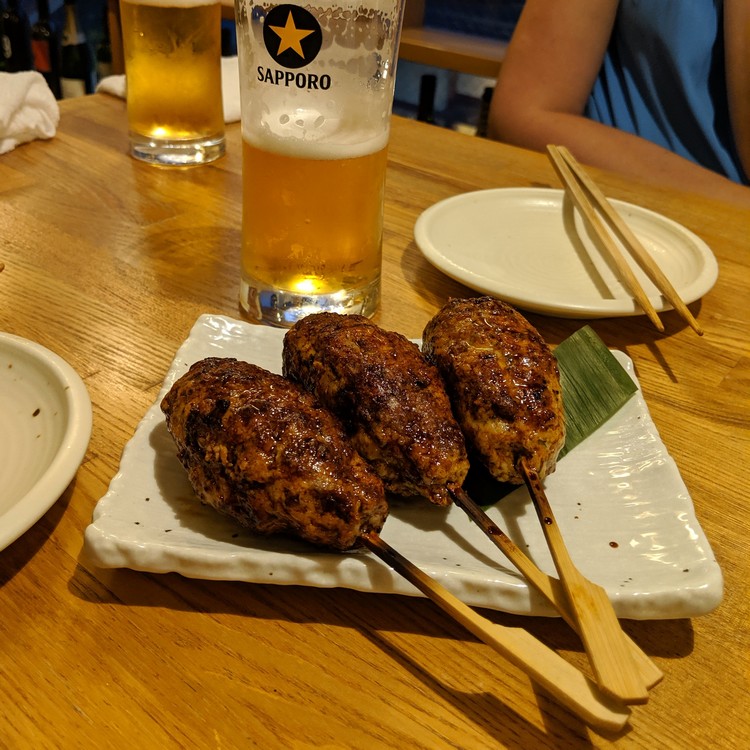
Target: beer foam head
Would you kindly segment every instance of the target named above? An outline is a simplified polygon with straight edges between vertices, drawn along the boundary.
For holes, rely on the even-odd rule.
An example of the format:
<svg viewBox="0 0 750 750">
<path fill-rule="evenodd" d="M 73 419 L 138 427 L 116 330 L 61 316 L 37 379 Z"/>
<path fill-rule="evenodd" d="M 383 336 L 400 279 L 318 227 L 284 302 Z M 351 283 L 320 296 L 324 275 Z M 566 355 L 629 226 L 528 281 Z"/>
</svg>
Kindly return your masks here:
<svg viewBox="0 0 750 750">
<path fill-rule="evenodd" d="M 249 117 L 243 123 L 243 137 L 250 143 L 261 149 L 291 156 L 313 159 L 342 159 L 360 157 L 380 151 L 387 145 L 389 134 L 388 119 L 379 126 L 370 122 L 326 116 L 315 110 L 309 110 L 299 111 L 290 116 L 284 111 L 266 111 L 261 113 L 259 118 Z"/>
<path fill-rule="evenodd" d="M 245 130 L 242 135 L 246 141 L 257 148 L 287 156 L 300 158 L 322 160 L 347 159 L 370 155 L 384 149 L 388 142 L 388 133 L 381 133 L 366 140 L 354 140 L 350 142 L 322 141 L 315 141 L 292 137 L 288 138 L 279 137 L 269 133 L 250 133 Z"/>
<path fill-rule="evenodd" d="M 387 145 L 393 96 L 398 30 L 400 0 L 345 0 L 308 5 L 292 18 L 291 6 L 279 5 L 268 11 L 264 3 L 251 0 L 238 0 L 246 12 L 238 15 L 238 39 L 243 137 L 246 141 L 262 149 L 292 156 L 314 159 L 343 159 L 364 156 L 380 151 Z M 299 24 L 306 35 L 302 38 L 284 36 L 285 25 Z M 279 10 L 283 12 L 270 23 L 267 16 Z"/>
</svg>

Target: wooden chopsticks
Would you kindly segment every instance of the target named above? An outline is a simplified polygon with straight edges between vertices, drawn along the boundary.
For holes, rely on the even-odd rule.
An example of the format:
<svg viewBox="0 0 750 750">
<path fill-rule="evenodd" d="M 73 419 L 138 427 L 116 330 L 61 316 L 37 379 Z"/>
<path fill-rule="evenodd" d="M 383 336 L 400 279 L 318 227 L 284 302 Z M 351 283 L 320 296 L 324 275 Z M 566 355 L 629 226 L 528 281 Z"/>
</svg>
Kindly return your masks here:
<svg viewBox="0 0 750 750">
<path fill-rule="evenodd" d="M 658 330 L 664 333 L 664 327 L 658 315 L 617 244 L 600 219 L 599 211 L 617 237 L 669 303 L 698 335 L 703 335 L 703 331 L 665 274 L 599 188 L 565 146 L 548 145 L 547 150 L 551 161 L 568 194 L 600 240 L 602 248 L 608 253 L 623 281 L 637 302 Z"/>
<path fill-rule="evenodd" d="M 607 694 L 575 667 L 524 629 L 496 624 L 480 615 L 391 547 L 376 532 L 364 533 L 360 538 L 364 545 L 384 562 L 409 581 L 455 620 L 521 670 L 566 707 L 593 727 L 609 731 L 621 730 L 628 720 L 630 712 L 627 706 Z"/>
</svg>

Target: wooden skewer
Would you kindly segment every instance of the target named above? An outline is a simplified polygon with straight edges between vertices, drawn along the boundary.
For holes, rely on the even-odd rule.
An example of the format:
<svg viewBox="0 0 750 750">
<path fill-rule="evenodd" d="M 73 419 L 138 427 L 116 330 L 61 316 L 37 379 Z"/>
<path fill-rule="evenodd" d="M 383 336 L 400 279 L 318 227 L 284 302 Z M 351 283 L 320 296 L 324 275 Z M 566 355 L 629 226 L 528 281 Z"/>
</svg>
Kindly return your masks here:
<svg viewBox="0 0 750 750">
<path fill-rule="evenodd" d="M 522 574 L 552 606 L 556 608 L 565 622 L 573 628 L 580 636 L 580 629 L 568 602 L 567 594 L 560 580 L 546 574 L 492 521 L 484 510 L 460 487 L 452 486 L 450 491 L 456 505 L 465 512 L 516 567 Z M 624 633 L 628 648 L 643 681 L 647 688 L 652 688 L 663 679 L 664 674 L 651 659 L 628 635 Z"/>
<path fill-rule="evenodd" d="M 566 147 L 558 146 L 558 152 L 587 192 L 622 243 L 631 253 L 645 273 L 677 312 L 699 336 L 705 334 L 667 277 L 622 217 L 615 209 L 598 186 Z"/>
<path fill-rule="evenodd" d="M 665 331 L 664 327 L 657 313 L 619 248 L 602 223 L 596 211 L 587 198 L 586 194 L 568 165 L 559 152 L 558 147 L 548 144 L 547 149 L 552 163 L 568 194 L 600 240 L 602 248 L 607 252 L 616 266 L 621 278 L 639 305 L 660 333 Z"/>
<path fill-rule="evenodd" d="M 629 709 L 620 702 L 607 695 L 581 672 L 525 630 L 495 624 L 480 615 L 461 601 L 390 546 L 375 531 L 360 536 L 364 544 L 385 563 L 409 581 L 454 619 L 520 669 L 561 703 L 591 726 L 608 731 L 616 731 L 623 728 L 629 717 Z"/>
<path fill-rule="evenodd" d="M 626 643 L 625 637 L 608 596 L 602 587 L 586 579 L 575 566 L 568 551 L 537 472 L 521 457 L 518 465 L 534 504 L 556 567 L 598 683 L 602 689 L 626 703 L 645 703 L 648 699 L 648 691 Z"/>
</svg>

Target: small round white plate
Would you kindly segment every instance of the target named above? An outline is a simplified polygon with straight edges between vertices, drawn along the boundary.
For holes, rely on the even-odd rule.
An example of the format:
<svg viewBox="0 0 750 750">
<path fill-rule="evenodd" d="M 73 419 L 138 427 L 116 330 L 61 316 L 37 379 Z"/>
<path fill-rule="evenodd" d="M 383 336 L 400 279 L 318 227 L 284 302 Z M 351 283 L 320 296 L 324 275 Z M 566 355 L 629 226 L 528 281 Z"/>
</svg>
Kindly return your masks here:
<svg viewBox="0 0 750 750">
<path fill-rule="evenodd" d="M 479 292 L 496 296 L 522 309 L 572 318 L 617 317 L 643 314 L 608 260 L 600 251 L 585 223 L 561 189 L 509 188 L 470 192 L 441 201 L 424 211 L 416 222 L 414 232 L 417 245 L 429 262 L 452 278 Z M 687 305 L 700 298 L 712 288 L 718 276 L 718 266 L 714 255 L 704 241 L 683 226 L 657 213 L 629 203 L 613 200 L 613 204 L 669 279 Z M 656 311 L 664 311 L 672 308 L 627 252 L 623 251 Z"/>
<path fill-rule="evenodd" d="M 11 334 L 0 333 L 0 551 L 30 529 L 57 500 L 71 481 L 85 455 L 92 429 L 92 410 L 89 395 L 82 380 L 66 361 L 42 346 Z"/>
</svg>

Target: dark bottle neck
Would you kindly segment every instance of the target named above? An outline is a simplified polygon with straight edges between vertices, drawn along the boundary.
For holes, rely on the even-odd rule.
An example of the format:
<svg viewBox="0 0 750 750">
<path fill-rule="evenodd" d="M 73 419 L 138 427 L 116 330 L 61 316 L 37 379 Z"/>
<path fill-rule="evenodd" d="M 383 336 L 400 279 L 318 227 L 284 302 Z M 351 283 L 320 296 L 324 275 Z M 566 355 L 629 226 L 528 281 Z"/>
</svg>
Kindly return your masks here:
<svg viewBox="0 0 750 750">
<path fill-rule="evenodd" d="M 37 0 L 37 4 L 39 19 L 40 22 L 45 22 L 45 23 L 49 21 L 49 4 L 48 0 Z"/>
<path fill-rule="evenodd" d="M 65 0 L 65 6 L 66 18 L 63 33 L 63 45 L 76 45 L 83 41 L 79 32 L 77 25 L 76 9 L 74 0 Z"/>
</svg>

